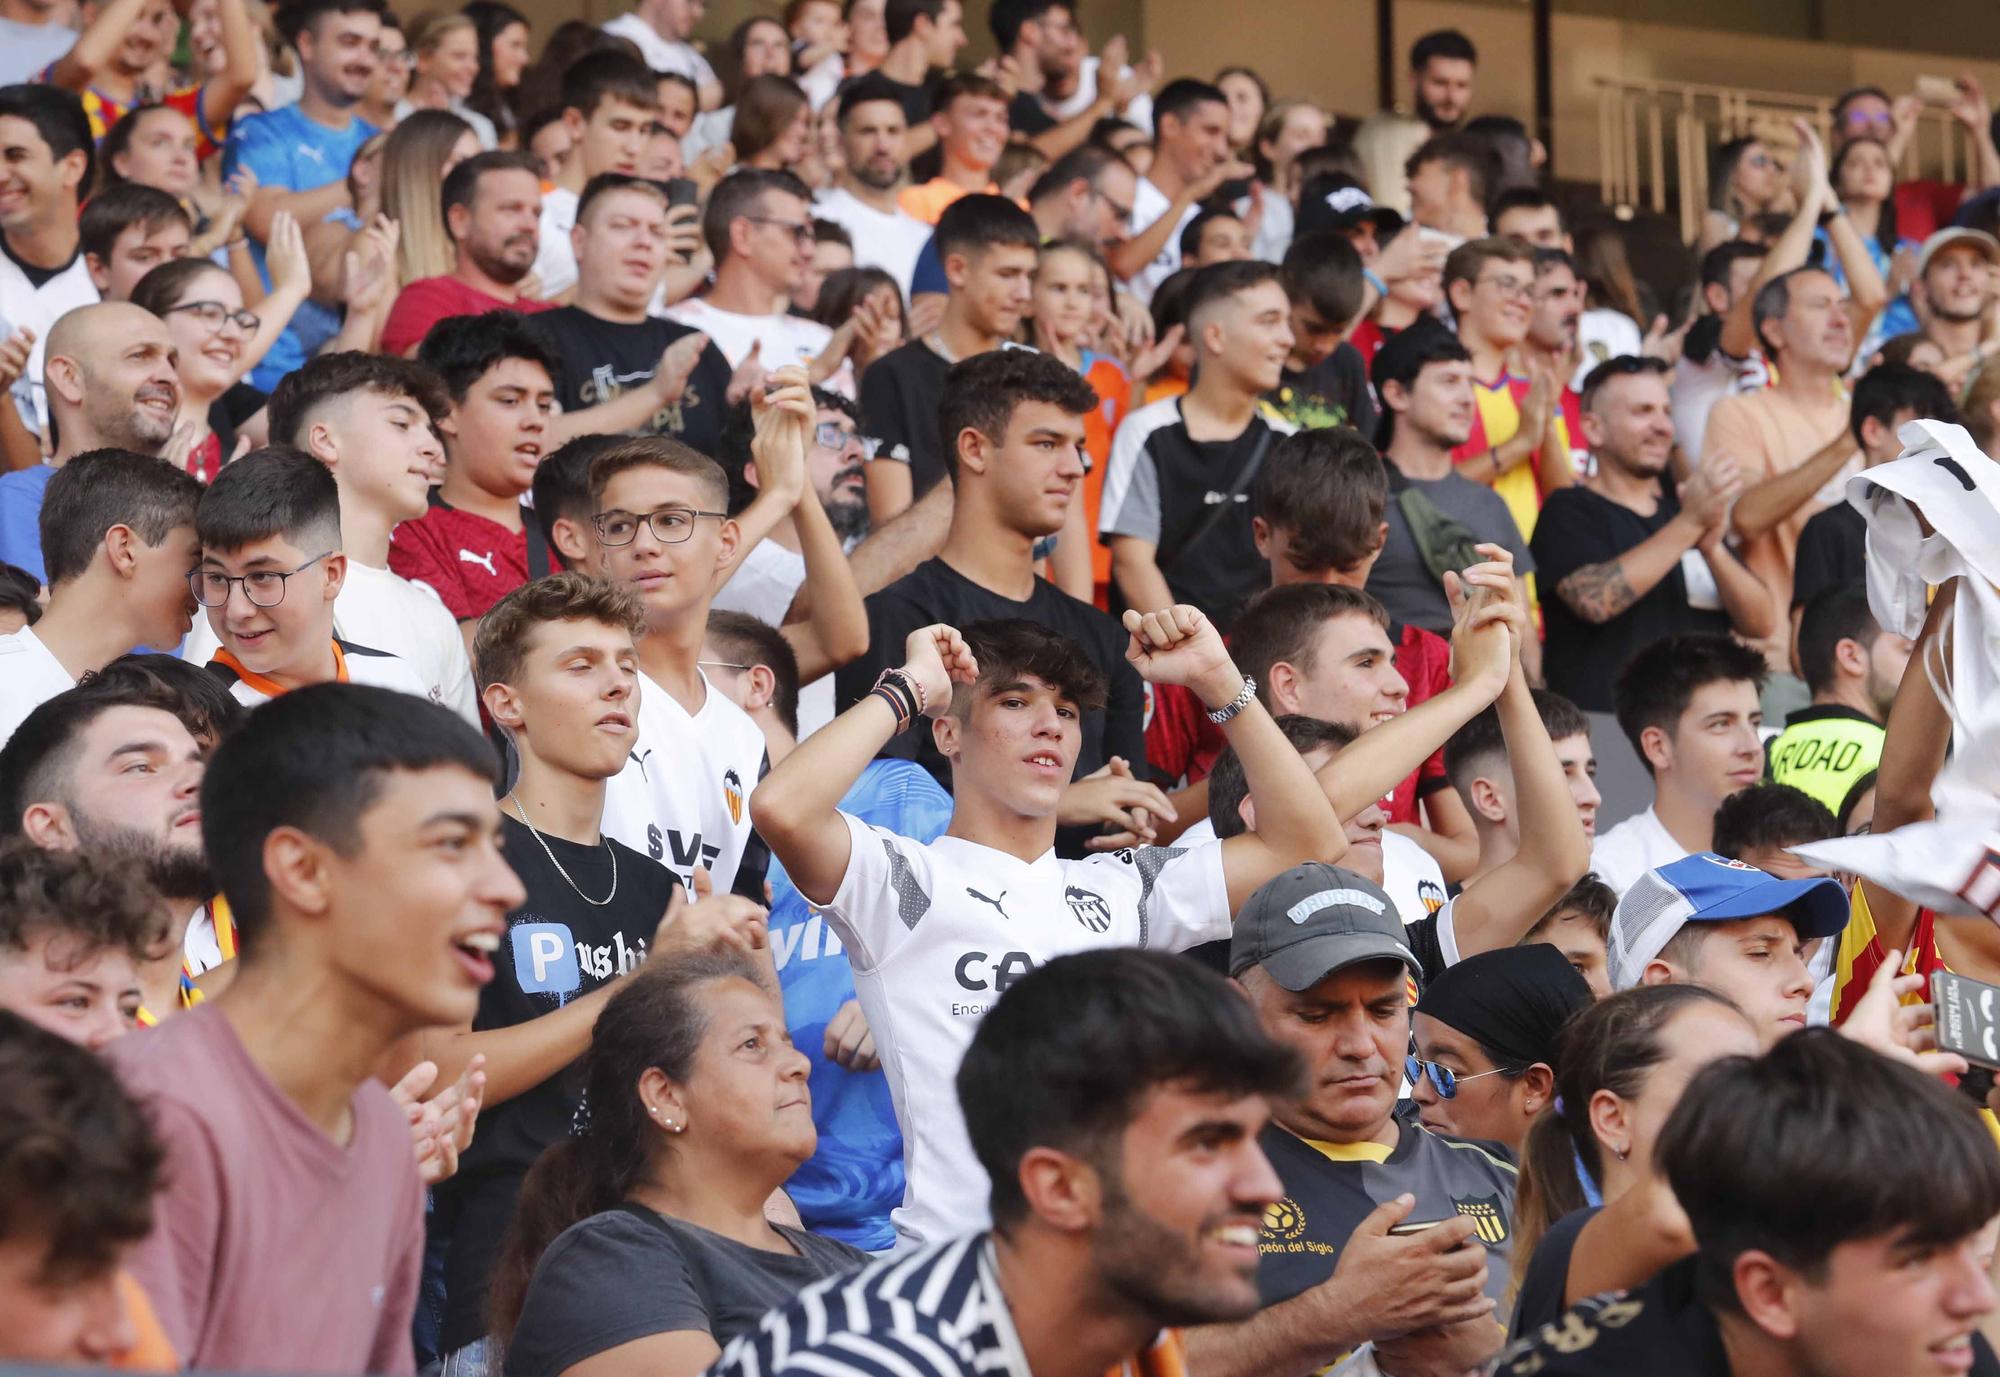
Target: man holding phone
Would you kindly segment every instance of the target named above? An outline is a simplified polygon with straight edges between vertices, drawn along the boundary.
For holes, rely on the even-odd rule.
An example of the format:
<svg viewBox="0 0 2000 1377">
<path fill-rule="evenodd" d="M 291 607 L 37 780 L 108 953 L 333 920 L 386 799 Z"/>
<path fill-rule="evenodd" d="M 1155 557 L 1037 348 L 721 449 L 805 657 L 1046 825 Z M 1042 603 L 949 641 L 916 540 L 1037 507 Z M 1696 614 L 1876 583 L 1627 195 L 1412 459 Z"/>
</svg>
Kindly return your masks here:
<svg viewBox="0 0 2000 1377">
<path fill-rule="evenodd" d="M 1210 1377 L 1316 1370 L 1370 1345 L 1378 1370 L 1393 1377 L 1418 1371 L 1471 1369 L 1499 1349 L 1504 1336 L 1492 1313 L 1507 1284 L 1516 1168 L 1485 1148 L 1430 1132 L 1396 1111 L 1410 1046 L 1412 1001 L 1420 968 L 1394 904 L 1378 886 L 1351 871 L 1309 862 L 1270 881 L 1239 911 L 1231 938 L 1230 967 L 1272 1038 L 1299 1051 L 1309 1066 L 1306 1096 L 1277 1106 L 1260 1142 L 1279 1174 L 1285 1197 L 1266 1212 L 1259 1242 L 1262 1312 L 1247 1321 L 1189 1332 L 1189 1368 Z"/>
</svg>

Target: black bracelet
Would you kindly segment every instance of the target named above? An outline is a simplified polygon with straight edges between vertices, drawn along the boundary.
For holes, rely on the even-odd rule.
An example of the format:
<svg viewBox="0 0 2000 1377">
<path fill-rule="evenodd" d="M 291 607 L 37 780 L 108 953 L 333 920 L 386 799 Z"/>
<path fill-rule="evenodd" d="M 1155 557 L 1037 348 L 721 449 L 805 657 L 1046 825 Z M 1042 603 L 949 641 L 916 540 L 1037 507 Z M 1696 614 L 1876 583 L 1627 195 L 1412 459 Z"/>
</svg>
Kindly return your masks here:
<svg viewBox="0 0 2000 1377">
<path fill-rule="evenodd" d="M 907 710 L 903 701 L 895 691 L 883 685 L 879 684 L 870 690 L 867 696 L 878 698 L 889 706 L 896 719 L 895 734 L 899 735 L 909 727 L 913 719 Z"/>
</svg>

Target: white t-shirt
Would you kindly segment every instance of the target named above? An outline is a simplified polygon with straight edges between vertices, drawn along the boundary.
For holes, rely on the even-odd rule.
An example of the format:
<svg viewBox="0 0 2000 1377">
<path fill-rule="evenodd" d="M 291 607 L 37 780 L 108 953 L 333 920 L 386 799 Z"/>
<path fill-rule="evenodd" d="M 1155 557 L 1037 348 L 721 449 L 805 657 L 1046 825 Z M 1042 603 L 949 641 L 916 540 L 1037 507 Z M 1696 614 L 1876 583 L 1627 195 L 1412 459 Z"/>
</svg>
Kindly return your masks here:
<svg viewBox="0 0 2000 1377">
<path fill-rule="evenodd" d="M 43 370 L 46 340 L 55 321 L 71 310 L 100 301 L 80 249 L 70 265 L 36 288 L 10 256 L 0 252 L 0 336 L 24 327 L 34 331 L 36 338 L 24 371 L 12 389 L 23 424 L 38 435 L 47 435 L 47 404 Z"/>
<path fill-rule="evenodd" d="M 556 187 L 544 193 L 538 229 L 538 250 L 532 271 L 539 280 L 544 298 L 551 298 L 574 286 L 579 275 L 571 235 L 575 223 L 580 198 L 578 192 Z"/>
<path fill-rule="evenodd" d="M 714 308 L 705 298 L 693 298 L 670 307 L 664 314 L 668 318 L 705 333 L 725 357 L 732 369 L 739 366 L 755 344 L 761 344 L 759 362 L 767 372 L 789 365 L 810 367 L 831 341 L 832 331 L 816 322 L 787 314 L 747 315 Z M 820 385 L 849 397 L 856 395 L 851 362 L 843 360 L 840 369 Z"/>
<path fill-rule="evenodd" d="M 1077 87 L 1069 96 L 1059 101 L 1051 101 L 1045 94 L 1039 97 L 1045 110 L 1060 123 L 1073 118 L 1092 106 L 1097 101 L 1100 58 L 1087 55 L 1080 64 Z M 1153 129 L 1153 108 L 1151 95 L 1142 93 L 1134 97 L 1119 117 L 1150 133 Z M 1132 70 L 1128 67 L 1121 70 L 1121 76 Z"/>
<path fill-rule="evenodd" d="M 1578 342 L 1581 359 L 1570 383 L 1571 388 L 1580 390 L 1591 369 L 1612 358 L 1639 355 L 1643 346 L 1643 337 L 1637 324 L 1622 312 L 1607 306 L 1585 311 L 1578 320 Z"/>
<path fill-rule="evenodd" d="M 657 73 L 677 73 L 691 79 L 699 86 L 716 80 L 715 72 L 709 62 L 689 42 L 665 39 L 635 12 L 627 12 L 602 25 L 603 31 L 632 41 L 650 67 Z"/>
<path fill-rule="evenodd" d="M 1591 855 L 1591 867 L 1603 881 L 1621 896 L 1642 874 L 1691 854 L 1664 827 L 1652 807 L 1627 819 L 1596 838 Z"/>
<path fill-rule="evenodd" d="M 428 689 L 409 664 L 395 654 L 337 639 L 347 671 L 346 682 L 386 688 L 420 697 L 430 697 Z M 261 676 L 242 676 L 211 660 L 211 669 L 230 673 L 229 692 L 239 702 L 253 709 L 285 691 Z"/>
<path fill-rule="evenodd" d="M 698 113 L 685 136 L 681 140 L 681 149 L 684 162 L 692 162 L 710 150 L 728 143 L 732 137 L 736 107 L 731 103 L 712 111 Z"/>
<path fill-rule="evenodd" d="M 1175 951 L 1228 937 L 1232 925 L 1219 842 L 1193 848 L 1142 848 L 1066 861 L 1050 850 L 1032 863 L 964 839 L 942 836 L 927 846 L 842 813 L 851 835 L 850 862 L 831 904 L 821 911 L 848 950 L 858 996 L 882 1061 L 903 1135 L 907 1183 L 904 1203 L 892 1214 L 901 1249 L 979 1230 L 988 1222 L 988 1179 L 972 1150 L 953 1087 L 958 1066 L 980 1019 L 1012 981 L 1056 956 L 1087 950 L 1135 946 Z"/>
<path fill-rule="evenodd" d="M 335 638 L 380 650 L 403 660 L 424 685 L 426 696 L 458 713 L 475 727 L 480 725 L 479 708 L 463 636 L 455 620 L 432 589 L 384 570 L 349 560 L 345 581 L 335 604 Z M 181 655 L 196 664 L 210 661 L 221 645 L 207 617 L 197 618 Z"/>
<path fill-rule="evenodd" d="M 813 205 L 813 215 L 844 227 L 852 237 L 856 266 L 880 268 L 896 279 L 906 300 L 909 296 L 917 259 L 935 231 L 900 208 L 888 214 L 868 205 L 843 187 L 822 192 Z"/>
<path fill-rule="evenodd" d="M 781 625 L 806 577 L 805 561 L 802 555 L 766 538 L 756 544 L 724 585 L 713 595 L 711 609 L 752 615 L 773 626 Z"/>
<path fill-rule="evenodd" d="M 1385 830 L 1381 837 L 1383 860 L 1383 889 L 1395 903 L 1402 919 L 1407 924 L 1437 913 L 1446 906 L 1447 890 L 1440 866 L 1420 844 L 1398 833 Z"/>
<path fill-rule="evenodd" d="M 1199 214 L 1199 207 L 1191 204 L 1185 210 L 1156 257 L 1131 278 L 1126 285 L 1141 302 L 1149 303 L 1158 286 L 1181 267 L 1180 238 L 1186 227 Z M 1135 238 L 1172 210 L 1172 202 L 1149 178 L 1141 177 L 1137 181 L 1128 233 Z"/>
<path fill-rule="evenodd" d="M 1769 366 L 1760 351 L 1754 350 L 1747 359 L 1735 359 L 1716 348 L 1704 363 L 1684 357 L 1675 367 L 1670 393 L 1671 406 L 1677 441 L 1692 464 L 1700 461 L 1708 419 L 1715 404 L 1725 397 L 1758 390 L 1769 382 Z"/>
<path fill-rule="evenodd" d="M 625 767 L 608 782 L 602 833 L 670 868 L 692 889 L 694 869 L 709 869 L 717 893 L 732 889 L 751 835 L 749 797 L 765 769 L 765 739 L 754 721 L 701 675 L 705 697 L 701 709 L 691 716 L 673 696 L 641 671 L 636 739 Z"/>
<path fill-rule="evenodd" d="M 58 694 L 75 686 L 75 681 L 28 626 L 0 638 L 0 746 L 4 744 L 33 710 Z"/>
</svg>

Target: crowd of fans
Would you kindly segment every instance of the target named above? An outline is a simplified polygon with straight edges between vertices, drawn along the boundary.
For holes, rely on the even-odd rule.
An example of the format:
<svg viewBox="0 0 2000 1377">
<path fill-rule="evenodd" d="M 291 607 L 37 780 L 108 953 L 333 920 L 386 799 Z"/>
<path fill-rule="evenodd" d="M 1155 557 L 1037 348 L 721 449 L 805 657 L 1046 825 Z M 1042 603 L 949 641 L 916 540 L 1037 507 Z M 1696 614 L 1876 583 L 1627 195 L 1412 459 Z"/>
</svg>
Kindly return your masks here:
<svg viewBox="0 0 2000 1377">
<path fill-rule="evenodd" d="M 1948 100 L 1977 155 L 1968 189 L 1896 184 L 1918 107 L 1868 87 L 1839 98 L 1829 148 L 1804 121 L 1718 147 L 1699 239 L 1669 271 L 1637 275 L 1617 221 L 1556 187 L 1529 130 L 1481 108 L 1474 45 L 1451 31 L 1415 43 L 1407 107 L 1346 120 L 1241 68 L 1174 76 L 1119 37 L 1089 52 L 1075 0 L 992 0 L 993 59 L 970 67 L 961 0 L 798 0 L 701 45 L 702 0 L 663 0 L 543 35 L 502 0 L 404 22 L 372 0 L 0 0 L 0 562 L 0 1358 L 138 1368 L 569 1377 L 1304 1377 L 1308 1374 L 1999 1372 L 2000 1133 L 1963 1058 L 1939 1050 L 1925 981 L 1940 970 L 2000 982 L 2000 929 L 1806 859 L 1798 847 L 1923 822 L 1974 685 L 1948 680 L 1958 581 L 1896 602 L 1851 478 L 1950 434 L 1967 503 L 1990 502 L 2000 409 L 2000 156 L 1975 82 Z M 1631 750 L 1651 796 L 1602 797 L 1596 750 Z"/>
</svg>

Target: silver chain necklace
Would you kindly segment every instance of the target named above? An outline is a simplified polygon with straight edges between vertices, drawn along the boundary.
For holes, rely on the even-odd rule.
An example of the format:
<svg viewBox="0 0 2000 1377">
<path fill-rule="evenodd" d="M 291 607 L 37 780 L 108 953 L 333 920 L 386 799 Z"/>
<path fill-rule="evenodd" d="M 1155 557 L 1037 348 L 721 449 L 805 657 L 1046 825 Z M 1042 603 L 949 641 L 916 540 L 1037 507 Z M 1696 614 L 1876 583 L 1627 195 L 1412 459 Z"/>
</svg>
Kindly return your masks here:
<svg viewBox="0 0 2000 1377">
<path fill-rule="evenodd" d="M 611 889 L 603 899 L 594 899 L 585 893 L 556 858 L 547 841 L 526 817 L 525 809 L 514 792 L 510 792 L 508 799 L 515 807 L 519 819 L 535 838 L 553 867 L 578 896 L 591 906 L 602 907 L 612 903 L 617 891 L 618 869 L 615 850 L 611 848 L 608 836 L 599 838 L 611 864 Z"/>
</svg>

